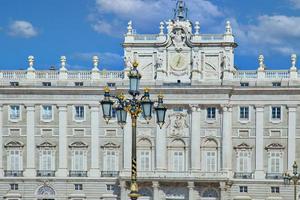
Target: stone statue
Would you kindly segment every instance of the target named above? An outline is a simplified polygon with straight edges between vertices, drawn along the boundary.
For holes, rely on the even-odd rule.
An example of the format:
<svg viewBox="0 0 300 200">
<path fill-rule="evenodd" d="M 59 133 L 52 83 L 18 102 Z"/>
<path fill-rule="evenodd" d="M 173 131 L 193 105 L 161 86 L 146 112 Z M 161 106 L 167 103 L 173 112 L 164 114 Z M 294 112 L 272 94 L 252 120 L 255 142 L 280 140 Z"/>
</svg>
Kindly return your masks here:
<svg viewBox="0 0 300 200">
<path fill-rule="evenodd" d="M 134 66 L 132 66 L 131 58 L 129 57 L 124 57 L 124 62 L 126 69 L 130 69 Z"/>
</svg>

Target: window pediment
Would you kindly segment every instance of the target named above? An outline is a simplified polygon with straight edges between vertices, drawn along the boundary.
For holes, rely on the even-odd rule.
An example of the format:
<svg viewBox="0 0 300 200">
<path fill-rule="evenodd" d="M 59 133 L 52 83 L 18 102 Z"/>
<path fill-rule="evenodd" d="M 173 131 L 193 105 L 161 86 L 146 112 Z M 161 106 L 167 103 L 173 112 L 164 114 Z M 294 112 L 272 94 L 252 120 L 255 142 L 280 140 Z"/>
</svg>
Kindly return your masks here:
<svg viewBox="0 0 300 200">
<path fill-rule="evenodd" d="M 253 148 L 249 145 L 245 143 L 241 143 L 241 144 L 234 147 L 235 150 L 246 150 L 247 149 L 248 150 Z"/>
<path fill-rule="evenodd" d="M 5 148 L 20 148 L 24 147 L 24 144 L 18 141 L 10 141 L 12 142 L 7 142 L 9 143 L 5 144 Z"/>
<path fill-rule="evenodd" d="M 69 145 L 70 148 L 87 148 L 88 146 L 86 143 L 79 141 L 78 142 L 74 142 Z"/>
<path fill-rule="evenodd" d="M 109 142 L 101 146 L 101 148 L 120 148 L 120 145 L 118 145 L 112 142 Z"/>
<path fill-rule="evenodd" d="M 49 142 L 44 142 L 39 145 L 37 145 L 37 148 L 55 148 L 56 146 L 56 145 Z"/>
<path fill-rule="evenodd" d="M 285 148 L 284 146 L 278 143 L 273 143 L 268 145 L 264 148 L 267 150 L 281 150 Z"/>
</svg>

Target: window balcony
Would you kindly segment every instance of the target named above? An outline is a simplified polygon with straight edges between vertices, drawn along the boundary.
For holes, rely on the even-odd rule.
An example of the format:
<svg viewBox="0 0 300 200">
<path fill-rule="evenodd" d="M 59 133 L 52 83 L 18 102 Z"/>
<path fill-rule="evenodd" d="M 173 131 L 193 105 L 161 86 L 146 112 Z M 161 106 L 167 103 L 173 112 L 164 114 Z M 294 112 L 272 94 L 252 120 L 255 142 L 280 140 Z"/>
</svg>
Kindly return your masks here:
<svg viewBox="0 0 300 200">
<path fill-rule="evenodd" d="M 281 173 L 266 173 L 266 179 L 283 179 L 283 174 Z"/>
<path fill-rule="evenodd" d="M 119 171 L 101 171 L 101 176 L 104 177 L 118 177 L 119 175 Z"/>
<path fill-rule="evenodd" d="M 249 172 L 235 172 L 234 174 L 234 178 L 239 179 L 252 179 L 253 177 L 253 173 Z"/>
<path fill-rule="evenodd" d="M 71 171 L 73 170 L 69 171 L 69 176 L 72 177 L 87 177 L 87 171 Z"/>
<path fill-rule="evenodd" d="M 21 170 L 5 170 L 4 172 L 4 176 L 7 177 L 23 177 L 23 171 Z"/>
<path fill-rule="evenodd" d="M 37 177 L 54 177 L 55 175 L 55 171 L 53 170 L 37 170 Z"/>
</svg>

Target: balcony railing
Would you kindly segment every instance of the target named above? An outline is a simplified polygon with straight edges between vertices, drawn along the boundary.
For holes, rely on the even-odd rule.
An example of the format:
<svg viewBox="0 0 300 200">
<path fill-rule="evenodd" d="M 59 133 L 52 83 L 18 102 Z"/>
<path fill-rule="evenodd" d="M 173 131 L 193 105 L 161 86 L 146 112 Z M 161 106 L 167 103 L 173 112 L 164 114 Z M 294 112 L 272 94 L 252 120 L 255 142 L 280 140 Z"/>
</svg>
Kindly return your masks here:
<svg viewBox="0 0 300 200">
<path fill-rule="evenodd" d="M 101 176 L 104 177 L 115 177 L 119 176 L 119 171 L 101 171 Z"/>
<path fill-rule="evenodd" d="M 54 177 L 55 175 L 55 171 L 51 170 L 37 170 L 37 176 L 40 177 Z"/>
<path fill-rule="evenodd" d="M 4 176 L 9 177 L 23 177 L 23 171 L 21 170 L 5 170 L 4 172 Z"/>
<path fill-rule="evenodd" d="M 235 172 L 234 174 L 234 178 L 241 179 L 252 179 L 253 177 L 253 173 L 249 172 Z"/>
<path fill-rule="evenodd" d="M 281 173 L 266 173 L 266 179 L 283 179 L 283 174 Z"/>
<path fill-rule="evenodd" d="M 69 171 L 69 176 L 72 177 L 87 177 L 87 171 Z"/>
</svg>

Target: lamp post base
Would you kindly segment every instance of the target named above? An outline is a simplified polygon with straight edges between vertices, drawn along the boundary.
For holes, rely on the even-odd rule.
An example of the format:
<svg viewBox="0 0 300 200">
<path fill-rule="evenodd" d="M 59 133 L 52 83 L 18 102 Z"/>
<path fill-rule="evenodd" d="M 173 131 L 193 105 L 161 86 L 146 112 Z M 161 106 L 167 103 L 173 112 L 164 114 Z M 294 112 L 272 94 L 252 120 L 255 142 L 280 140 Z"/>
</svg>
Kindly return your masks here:
<svg viewBox="0 0 300 200">
<path fill-rule="evenodd" d="M 128 195 L 131 199 L 132 200 L 137 200 L 139 196 L 140 197 L 141 196 L 138 192 L 138 186 L 136 182 L 132 182 L 130 188 L 131 191 L 129 195 Z"/>
</svg>

